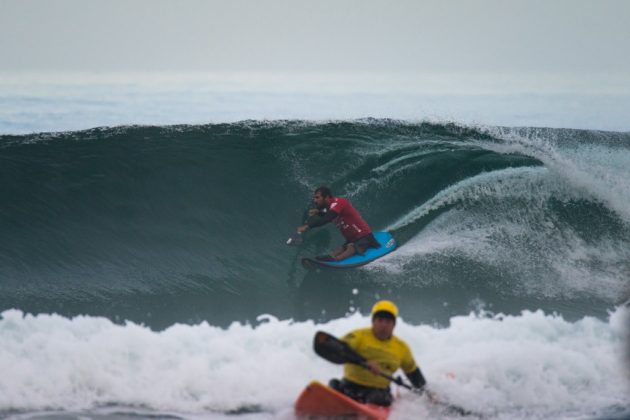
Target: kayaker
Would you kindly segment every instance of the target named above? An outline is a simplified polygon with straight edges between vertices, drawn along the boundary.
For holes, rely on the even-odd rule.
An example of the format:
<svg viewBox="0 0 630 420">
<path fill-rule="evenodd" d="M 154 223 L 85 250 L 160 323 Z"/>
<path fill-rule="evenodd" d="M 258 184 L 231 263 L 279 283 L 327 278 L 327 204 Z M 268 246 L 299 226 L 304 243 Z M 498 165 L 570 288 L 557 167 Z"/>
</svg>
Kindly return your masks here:
<svg viewBox="0 0 630 420">
<path fill-rule="evenodd" d="M 349 346 L 368 361 L 369 370 L 359 365 L 350 363 L 344 364 L 344 375 L 341 380 L 333 379 L 329 382 L 329 386 L 360 402 L 385 406 L 389 406 L 393 399 L 390 389 L 390 380 L 379 375 L 383 373 L 392 376 L 400 367 L 414 387 L 421 389 L 425 386 L 426 381 L 415 361 L 409 347 L 404 341 L 393 335 L 399 308 L 392 302 L 387 300 L 380 300 L 372 307 L 372 327 L 354 330 L 342 338 Z"/>
</svg>

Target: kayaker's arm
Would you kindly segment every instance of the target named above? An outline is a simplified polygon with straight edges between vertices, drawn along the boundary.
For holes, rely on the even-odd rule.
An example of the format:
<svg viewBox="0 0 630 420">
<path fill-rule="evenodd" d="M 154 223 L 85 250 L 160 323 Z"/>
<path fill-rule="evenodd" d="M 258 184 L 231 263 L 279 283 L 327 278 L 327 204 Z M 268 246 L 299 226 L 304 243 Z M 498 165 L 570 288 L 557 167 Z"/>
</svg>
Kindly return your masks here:
<svg viewBox="0 0 630 420">
<path fill-rule="evenodd" d="M 426 384 L 426 380 L 425 379 L 419 368 L 416 368 L 415 370 L 410 373 L 405 373 L 405 374 L 414 387 L 418 389 L 422 389 Z"/>
</svg>

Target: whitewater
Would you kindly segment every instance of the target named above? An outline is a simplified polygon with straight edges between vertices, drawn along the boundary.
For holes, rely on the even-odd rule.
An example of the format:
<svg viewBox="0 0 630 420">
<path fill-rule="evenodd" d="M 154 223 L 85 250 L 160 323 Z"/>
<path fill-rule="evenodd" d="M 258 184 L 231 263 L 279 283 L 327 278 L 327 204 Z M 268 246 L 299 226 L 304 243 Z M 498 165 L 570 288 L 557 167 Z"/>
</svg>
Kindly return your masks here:
<svg viewBox="0 0 630 420">
<path fill-rule="evenodd" d="M 395 333 L 408 342 L 432 389 L 443 399 L 489 419 L 630 419 L 630 127 L 625 116 L 630 96 L 625 90 L 585 91 L 562 80 L 548 81 L 557 88 L 546 96 L 515 88 L 494 90 L 462 78 L 456 87 L 437 75 L 416 82 L 356 77 L 301 78 L 288 75 L 155 75 L 143 78 L 117 75 L 1 75 L 0 84 L 0 373 L 0 417 L 15 419 L 72 418 L 292 419 L 292 404 L 308 382 L 339 377 L 342 369 L 315 356 L 312 337 L 319 329 L 338 336 L 370 324 L 369 309 L 377 299 L 393 299 L 402 311 Z M 332 226 L 310 232 L 301 248 L 286 247 L 285 238 L 301 222 L 314 187 L 323 184 L 350 200 L 374 229 L 390 231 L 401 245 L 397 251 L 365 267 L 352 271 L 306 272 L 298 262 L 304 256 L 319 255 L 342 241 Z M 402 389 L 394 389 L 398 398 L 391 419 L 452 418 L 453 414 Z"/>
<path fill-rule="evenodd" d="M 195 326 L 176 324 L 160 332 L 132 323 L 117 325 L 104 318 L 82 316 L 67 318 L 56 315 L 26 315 L 16 309 L 2 312 L 0 363 L 3 372 L 12 372 L 0 379 L 0 404 L 5 412 L 31 411 L 36 419 L 40 414 L 81 413 L 82 417 L 131 413 L 169 415 L 188 418 L 232 418 L 239 412 L 243 418 L 292 418 L 292 403 L 306 383 L 314 379 L 325 381 L 340 374 L 338 367 L 317 358 L 310 347 L 314 333 L 320 329 L 338 335 L 370 323 L 368 317 L 357 313 L 323 324 L 278 319 L 269 315 L 261 315 L 255 325 L 235 323 L 224 329 L 204 322 Z M 603 321 L 588 316 L 571 324 L 558 315 L 526 311 L 518 316 L 472 314 L 453 317 L 446 328 L 428 325 L 412 325 L 400 320 L 396 330 L 412 347 L 434 391 L 444 399 L 490 418 L 623 418 L 627 415 L 628 367 L 622 356 L 628 339 L 627 324 L 628 308 L 620 308 Z M 426 401 L 399 389 L 400 400 L 390 417 L 394 419 L 449 417 Z"/>
</svg>

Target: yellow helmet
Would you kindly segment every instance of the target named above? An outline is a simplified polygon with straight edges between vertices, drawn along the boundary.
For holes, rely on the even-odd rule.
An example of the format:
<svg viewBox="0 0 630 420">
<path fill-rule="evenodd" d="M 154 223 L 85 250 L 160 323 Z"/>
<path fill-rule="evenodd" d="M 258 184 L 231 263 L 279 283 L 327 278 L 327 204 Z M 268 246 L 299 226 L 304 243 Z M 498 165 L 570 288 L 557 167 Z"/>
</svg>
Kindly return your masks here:
<svg viewBox="0 0 630 420">
<path fill-rule="evenodd" d="M 373 315 L 378 312 L 385 312 L 389 313 L 394 316 L 395 319 L 398 315 L 398 309 L 396 305 L 392 302 L 388 300 L 382 300 L 377 302 L 376 302 L 372 308 L 371 314 Z"/>
</svg>

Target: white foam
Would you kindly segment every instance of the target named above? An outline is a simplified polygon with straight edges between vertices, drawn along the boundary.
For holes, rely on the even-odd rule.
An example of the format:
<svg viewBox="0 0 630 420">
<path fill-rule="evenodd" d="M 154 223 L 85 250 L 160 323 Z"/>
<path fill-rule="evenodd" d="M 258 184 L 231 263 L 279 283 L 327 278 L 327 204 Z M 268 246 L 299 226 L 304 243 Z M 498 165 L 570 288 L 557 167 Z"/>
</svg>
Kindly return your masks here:
<svg viewBox="0 0 630 420">
<path fill-rule="evenodd" d="M 530 200 L 541 202 L 549 198 L 553 192 L 558 193 L 567 191 L 559 188 L 543 190 L 543 194 L 538 193 L 539 188 L 544 181 L 545 168 L 539 167 L 523 167 L 519 168 L 509 168 L 481 174 L 464 180 L 439 192 L 435 197 L 413 210 L 409 212 L 387 227 L 386 230 L 396 230 L 414 222 L 433 211 L 458 202 L 481 202 L 488 198 L 497 199 L 525 197 Z"/>
<path fill-rule="evenodd" d="M 630 153 L 628 153 L 628 144 L 619 144 L 604 133 L 592 133 L 592 137 L 601 137 L 608 145 L 593 144 L 593 139 L 586 144 L 577 139 L 558 139 L 553 132 L 533 129 L 523 134 L 523 130 L 516 130 L 497 128 L 486 128 L 487 131 L 502 140 L 498 143 L 486 142 L 477 142 L 480 147 L 500 153 L 518 153 L 533 157 L 541 161 L 557 177 L 578 191 L 582 191 L 590 197 L 594 197 L 620 216 L 626 223 L 630 224 L 630 182 Z M 577 133 L 572 134 L 577 137 Z"/>
<path fill-rule="evenodd" d="M 55 315 L 25 315 L 17 310 L 7 310 L 0 315 L 0 410 L 43 410 L 88 411 L 102 405 L 137 406 L 150 410 L 208 416 L 245 406 L 260 406 L 266 413 L 252 414 L 251 418 L 290 418 L 292 404 L 304 385 L 312 379 L 323 381 L 340 374 L 340 368 L 316 357 L 311 348 L 313 333 L 321 329 L 337 335 L 369 324 L 369 318 L 356 314 L 321 325 L 264 317 L 257 327 L 235 323 L 225 330 L 205 323 L 193 326 L 176 325 L 159 332 L 131 323 L 116 325 L 106 319 L 83 316 L 70 319 Z M 475 315 L 453 317 L 448 328 L 409 325 L 400 319 L 396 332 L 408 342 L 433 389 L 444 399 L 495 418 L 526 418 L 549 417 L 558 413 L 594 413 L 616 405 L 628 407 L 628 372 L 624 369 L 623 344 L 628 335 L 626 321 L 628 309 L 618 308 L 607 321 L 587 317 L 571 324 L 559 316 L 527 311 L 518 316 L 489 316 Z M 435 410 L 429 403 L 401 391 L 401 403 L 394 411 L 392 419 L 405 419 Z"/>
</svg>

